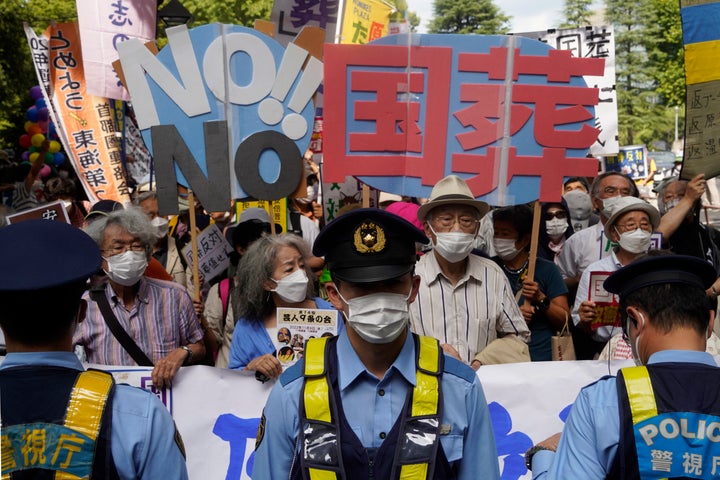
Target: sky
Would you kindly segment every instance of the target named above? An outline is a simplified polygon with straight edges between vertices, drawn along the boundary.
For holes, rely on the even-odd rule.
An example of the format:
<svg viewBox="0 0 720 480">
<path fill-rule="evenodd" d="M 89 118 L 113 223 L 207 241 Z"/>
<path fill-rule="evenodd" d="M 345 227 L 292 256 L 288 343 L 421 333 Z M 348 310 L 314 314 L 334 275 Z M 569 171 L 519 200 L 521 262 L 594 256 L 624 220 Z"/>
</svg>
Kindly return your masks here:
<svg viewBox="0 0 720 480">
<path fill-rule="evenodd" d="M 556 27 L 562 17 L 562 11 L 564 4 L 564 0 L 494 0 L 494 2 L 506 15 L 511 16 L 511 32 L 521 32 L 543 30 Z M 421 18 L 420 33 L 426 33 L 427 23 L 433 16 L 433 0 L 408 0 L 409 10 L 417 13 Z M 600 8 L 602 1 L 595 0 L 594 8 Z"/>
</svg>

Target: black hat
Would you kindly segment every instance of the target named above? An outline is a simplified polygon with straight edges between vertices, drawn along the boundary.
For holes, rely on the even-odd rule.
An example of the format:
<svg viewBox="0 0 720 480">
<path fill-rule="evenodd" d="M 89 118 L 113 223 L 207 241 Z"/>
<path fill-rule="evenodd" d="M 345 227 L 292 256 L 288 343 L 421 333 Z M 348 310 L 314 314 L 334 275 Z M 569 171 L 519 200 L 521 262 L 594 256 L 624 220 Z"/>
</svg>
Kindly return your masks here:
<svg viewBox="0 0 720 480">
<path fill-rule="evenodd" d="M 682 255 L 658 255 L 644 258 L 636 261 L 616 271 L 607 278 L 604 283 L 605 290 L 623 297 L 639 289 L 653 285 L 664 284 L 686 284 L 696 286 L 704 291 L 708 289 L 718 277 L 716 271 L 709 263 L 697 257 Z"/>
<path fill-rule="evenodd" d="M 101 263 L 101 255 L 98 245 L 82 230 L 63 222 L 46 220 L 28 220 L 4 227 L 0 231 L 0 291 L 21 291 L 42 289 L 59 286 L 88 279 L 92 274 L 99 270 Z"/>
<path fill-rule="evenodd" d="M 85 220 L 93 220 L 109 214 L 115 211 L 123 210 L 124 208 L 122 204 L 114 200 L 107 199 L 103 199 L 93 204 L 90 210 L 85 217 Z"/>
<path fill-rule="evenodd" d="M 313 251 L 314 255 L 324 257 L 332 276 L 341 280 L 356 283 L 367 283 L 381 281 L 399 277 L 411 271 L 417 260 L 415 242 L 427 244 L 429 239 L 412 224 L 394 214 L 373 208 L 364 208 L 351 211 L 338 217 L 327 225 L 318 236 L 314 244 Z"/>
</svg>

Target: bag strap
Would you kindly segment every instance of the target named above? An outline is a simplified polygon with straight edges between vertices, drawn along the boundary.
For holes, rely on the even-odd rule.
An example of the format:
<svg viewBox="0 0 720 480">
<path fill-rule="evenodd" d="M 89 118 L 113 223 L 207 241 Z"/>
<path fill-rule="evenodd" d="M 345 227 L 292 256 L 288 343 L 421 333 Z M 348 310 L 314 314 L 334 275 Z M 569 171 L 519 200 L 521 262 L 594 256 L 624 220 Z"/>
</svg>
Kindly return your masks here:
<svg viewBox="0 0 720 480">
<path fill-rule="evenodd" d="M 122 346 L 138 365 L 143 366 L 154 366 L 153 362 L 146 355 L 120 324 L 113 312 L 111 308 L 105 292 L 104 284 L 102 287 L 96 288 L 90 290 L 90 298 L 97 303 L 105 322 L 114 336 Z"/>
</svg>

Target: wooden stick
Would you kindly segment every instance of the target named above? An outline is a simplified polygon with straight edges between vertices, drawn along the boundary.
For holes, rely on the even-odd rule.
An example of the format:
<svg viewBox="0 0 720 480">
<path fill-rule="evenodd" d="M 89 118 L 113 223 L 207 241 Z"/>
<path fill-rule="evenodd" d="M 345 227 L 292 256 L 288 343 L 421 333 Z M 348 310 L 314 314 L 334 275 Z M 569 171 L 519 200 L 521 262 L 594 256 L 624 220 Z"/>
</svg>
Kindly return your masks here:
<svg viewBox="0 0 720 480">
<path fill-rule="evenodd" d="M 194 197 L 193 192 L 189 190 L 188 195 L 189 213 L 190 227 L 191 241 L 192 261 L 193 265 L 192 270 L 194 292 L 193 293 L 195 300 L 200 300 L 201 298 L 199 272 L 199 263 L 196 224 Z"/>
<path fill-rule="evenodd" d="M 540 224 L 541 222 L 541 204 L 538 199 L 534 204 L 533 220 L 532 233 L 529 256 L 528 270 L 526 278 L 534 281 L 534 276 L 537 256 Z"/>
</svg>

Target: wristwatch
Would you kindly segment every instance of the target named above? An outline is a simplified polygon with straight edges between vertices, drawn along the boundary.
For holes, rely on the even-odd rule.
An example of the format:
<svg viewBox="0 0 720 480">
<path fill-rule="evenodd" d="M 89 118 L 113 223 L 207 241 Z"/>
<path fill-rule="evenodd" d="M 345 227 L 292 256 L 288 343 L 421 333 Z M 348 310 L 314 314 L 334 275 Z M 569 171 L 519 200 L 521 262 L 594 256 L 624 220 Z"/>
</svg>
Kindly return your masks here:
<svg viewBox="0 0 720 480">
<path fill-rule="evenodd" d="M 547 447 L 539 445 L 535 445 L 526 451 L 525 456 L 525 464 L 528 470 L 532 472 L 532 459 L 535 454 L 539 451 L 545 450 L 550 451 L 554 451 Z"/>
<path fill-rule="evenodd" d="M 184 365 L 188 365 L 192 359 L 193 353 L 192 349 L 189 346 L 185 345 L 180 347 L 187 352 L 187 356 L 183 364 Z"/>
<path fill-rule="evenodd" d="M 544 311 L 548 309 L 550 305 L 550 300 L 549 296 L 545 296 L 542 300 L 533 304 L 535 308 L 535 312 L 542 311 Z"/>
</svg>

